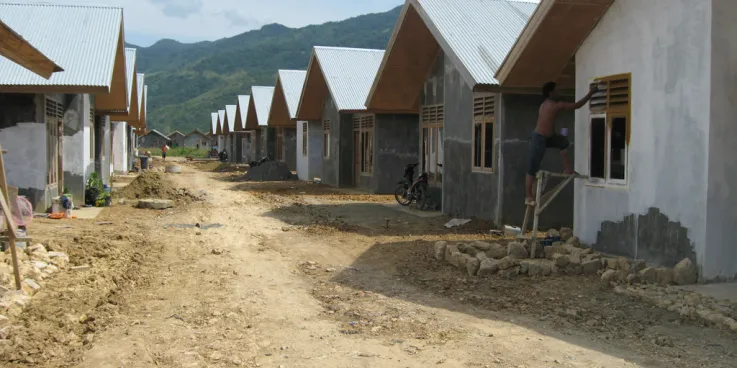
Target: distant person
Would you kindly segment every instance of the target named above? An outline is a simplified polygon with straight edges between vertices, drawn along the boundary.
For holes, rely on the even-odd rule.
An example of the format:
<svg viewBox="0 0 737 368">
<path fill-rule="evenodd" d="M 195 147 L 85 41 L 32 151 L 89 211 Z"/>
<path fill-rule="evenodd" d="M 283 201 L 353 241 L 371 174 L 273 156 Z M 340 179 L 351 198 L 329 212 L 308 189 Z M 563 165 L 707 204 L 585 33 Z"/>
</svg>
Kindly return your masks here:
<svg viewBox="0 0 737 368">
<path fill-rule="evenodd" d="M 200 146 L 198 142 L 196 145 L 196 149 L 199 150 L 200 148 Z"/>
<path fill-rule="evenodd" d="M 169 151 L 169 146 L 165 143 L 161 148 L 162 152 L 162 158 L 165 162 L 166 158 L 166 156 L 168 149 Z"/>
</svg>

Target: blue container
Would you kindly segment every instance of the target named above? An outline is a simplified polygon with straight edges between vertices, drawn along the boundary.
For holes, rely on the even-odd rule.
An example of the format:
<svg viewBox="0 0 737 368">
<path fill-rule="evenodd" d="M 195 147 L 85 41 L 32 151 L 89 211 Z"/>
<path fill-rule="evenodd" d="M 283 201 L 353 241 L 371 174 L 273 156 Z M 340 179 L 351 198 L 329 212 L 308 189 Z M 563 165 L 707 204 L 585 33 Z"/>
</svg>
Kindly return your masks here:
<svg viewBox="0 0 737 368">
<path fill-rule="evenodd" d="M 148 157 L 146 156 L 141 156 L 140 158 L 140 162 L 141 170 L 145 170 L 149 168 L 148 165 Z"/>
</svg>

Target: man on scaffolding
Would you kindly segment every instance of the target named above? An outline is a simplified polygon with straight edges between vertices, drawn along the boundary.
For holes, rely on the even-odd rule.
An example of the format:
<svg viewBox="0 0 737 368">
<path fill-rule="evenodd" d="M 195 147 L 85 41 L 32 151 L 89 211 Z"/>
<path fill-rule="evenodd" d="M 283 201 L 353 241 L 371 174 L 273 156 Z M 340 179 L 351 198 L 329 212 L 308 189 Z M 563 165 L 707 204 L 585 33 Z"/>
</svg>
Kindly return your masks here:
<svg viewBox="0 0 737 368">
<path fill-rule="evenodd" d="M 559 101 L 558 96 L 555 90 L 556 86 L 555 82 L 549 82 L 544 84 L 542 90 L 545 100 L 541 105 L 539 109 L 539 115 L 535 131 L 531 134 L 531 151 L 528 171 L 526 177 L 526 195 L 525 204 L 529 206 L 534 205 L 534 199 L 532 191 L 532 185 L 541 163 L 547 148 L 556 148 L 560 150 L 560 154 L 563 161 L 564 169 L 564 173 L 569 174 L 574 174 L 565 152 L 570 144 L 566 136 L 555 133 L 555 122 L 559 111 L 576 110 L 584 106 L 591 98 L 595 93 L 599 91 L 598 86 L 594 84 L 587 95 L 579 101 L 575 103 Z"/>
</svg>

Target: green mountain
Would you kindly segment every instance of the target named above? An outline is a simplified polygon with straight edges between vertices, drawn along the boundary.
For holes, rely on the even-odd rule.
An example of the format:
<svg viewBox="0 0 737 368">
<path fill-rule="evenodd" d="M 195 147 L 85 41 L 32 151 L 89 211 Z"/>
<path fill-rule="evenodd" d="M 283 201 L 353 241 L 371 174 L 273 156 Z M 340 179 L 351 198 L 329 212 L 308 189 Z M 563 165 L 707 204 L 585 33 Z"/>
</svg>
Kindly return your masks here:
<svg viewBox="0 0 737 368">
<path fill-rule="evenodd" d="M 162 40 L 149 47 L 129 46 L 137 48 L 137 71 L 145 74 L 148 87 L 148 127 L 167 133 L 176 129 L 186 133 L 197 127 L 205 132 L 210 130 L 210 113 L 223 108 L 227 104 L 236 104 L 238 94 L 249 94 L 251 85 L 274 85 L 278 69 L 306 69 L 313 45 L 385 49 L 398 17 L 401 6 L 387 12 L 364 15 L 338 22 L 332 22 L 295 29 L 278 24 L 265 25 L 260 29 L 216 41 L 185 44 L 172 40 Z"/>
</svg>

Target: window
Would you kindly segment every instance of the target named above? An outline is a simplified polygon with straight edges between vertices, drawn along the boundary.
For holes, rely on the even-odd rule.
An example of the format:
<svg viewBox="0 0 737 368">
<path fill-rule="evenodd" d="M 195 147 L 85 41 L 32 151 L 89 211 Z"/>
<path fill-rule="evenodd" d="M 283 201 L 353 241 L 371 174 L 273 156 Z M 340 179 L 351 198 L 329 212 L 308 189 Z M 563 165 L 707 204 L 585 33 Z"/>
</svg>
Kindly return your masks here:
<svg viewBox="0 0 737 368">
<path fill-rule="evenodd" d="M 359 150 L 359 168 L 361 174 L 372 174 L 373 170 L 373 147 L 374 125 L 374 115 L 367 115 L 363 116 L 354 116 L 353 122 L 354 132 L 359 137 L 355 140 L 358 144 L 354 149 Z"/>
<path fill-rule="evenodd" d="M 308 134 L 307 129 L 308 123 L 306 122 L 302 122 L 302 155 L 307 157 L 308 153 L 307 145 L 308 143 Z"/>
<path fill-rule="evenodd" d="M 330 133 L 331 125 L 329 120 L 325 120 L 323 123 L 323 157 L 325 158 L 329 158 L 330 156 Z"/>
<path fill-rule="evenodd" d="M 600 91 L 593 96 L 590 103 L 589 146 L 589 182 L 593 184 L 621 186 L 627 186 L 628 156 L 628 149 L 630 133 L 630 99 L 631 93 L 630 82 L 631 78 L 629 74 L 606 77 L 593 82 L 599 84 Z"/>
<path fill-rule="evenodd" d="M 494 165 L 494 133 L 495 111 L 495 96 L 490 94 L 485 94 L 474 98 L 473 107 L 473 169 L 476 171 L 493 171 Z"/>
<path fill-rule="evenodd" d="M 45 119 L 47 127 L 47 185 L 56 184 L 59 178 L 60 148 L 60 131 L 62 126 L 64 113 L 62 104 L 54 100 L 47 97 L 45 100 Z"/>
<path fill-rule="evenodd" d="M 432 105 L 422 106 L 421 115 L 421 121 L 422 131 L 421 142 L 422 170 L 428 173 L 430 183 L 442 183 L 443 167 L 443 133 L 444 111 L 444 105 Z"/>
<path fill-rule="evenodd" d="M 90 107 L 90 128 L 89 132 L 90 136 L 89 142 L 90 140 L 90 159 L 94 159 L 95 157 L 95 116 L 94 109 Z"/>
</svg>

